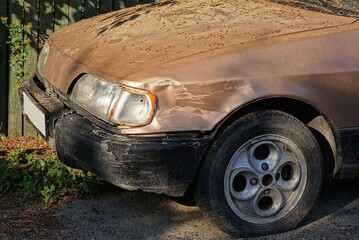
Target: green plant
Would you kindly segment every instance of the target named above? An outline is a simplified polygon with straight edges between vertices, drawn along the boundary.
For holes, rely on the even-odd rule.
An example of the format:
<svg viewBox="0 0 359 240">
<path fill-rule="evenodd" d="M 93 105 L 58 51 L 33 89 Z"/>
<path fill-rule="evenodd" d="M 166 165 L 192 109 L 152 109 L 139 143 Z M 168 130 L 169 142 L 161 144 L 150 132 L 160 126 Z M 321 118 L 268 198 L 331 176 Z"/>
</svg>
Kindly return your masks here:
<svg viewBox="0 0 359 240">
<path fill-rule="evenodd" d="M 19 193 L 20 201 L 23 201 L 27 199 L 34 199 L 41 198 L 46 202 L 55 197 L 62 197 L 68 195 L 80 195 L 91 191 L 92 184 L 98 180 L 94 175 L 67 167 L 60 162 L 55 156 L 48 157 L 44 159 L 39 158 L 36 154 L 23 152 L 25 151 L 20 148 L 19 150 L 13 151 L 6 157 L 0 160 L 0 196 L 1 196 L 8 192 L 12 192 Z"/>
<path fill-rule="evenodd" d="M 32 24 L 30 23 L 24 25 L 19 22 L 15 22 L 8 25 L 8 19 L 5 17 L 1 17 L 1 23 L 7 28 L 8 32 L 8 41 L 6 42 L 10 47 L 10 58 L 9 62 L 11 69 L 12 67 L 16 78 L 17 82 L 20 83 L 29 75 L 29 69 L 26 63 L 30 62 L 30 57 L 29 53 L 31 40 L 28 35 L 29 35 L 32 28 Z"/>
</svg>

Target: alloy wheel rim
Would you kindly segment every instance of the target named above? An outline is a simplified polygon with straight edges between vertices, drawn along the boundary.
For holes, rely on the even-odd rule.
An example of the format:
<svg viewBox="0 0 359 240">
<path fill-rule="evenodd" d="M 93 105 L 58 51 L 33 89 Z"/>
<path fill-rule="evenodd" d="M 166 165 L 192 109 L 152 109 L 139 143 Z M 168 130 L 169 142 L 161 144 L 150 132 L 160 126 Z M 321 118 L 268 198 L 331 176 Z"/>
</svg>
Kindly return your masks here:
<svg viewBox="0 0 359 240">
<path fill-rule="evenodd" d="M 248 222 L 256 224 L 263 224 L 273 222 L 282 218 L 290 212 L 298 203 L 304 192 L 307 179 L 307 166 L 304 155 L 300 149 L 293 141 L 286 137 L 275 134 L 269 134 L 256 137 L 242 145 L 233 155 L 227 167 L 224 178 L 224 189 L 226 201 L 234 213 L 242 219 Z"/>
</svg>

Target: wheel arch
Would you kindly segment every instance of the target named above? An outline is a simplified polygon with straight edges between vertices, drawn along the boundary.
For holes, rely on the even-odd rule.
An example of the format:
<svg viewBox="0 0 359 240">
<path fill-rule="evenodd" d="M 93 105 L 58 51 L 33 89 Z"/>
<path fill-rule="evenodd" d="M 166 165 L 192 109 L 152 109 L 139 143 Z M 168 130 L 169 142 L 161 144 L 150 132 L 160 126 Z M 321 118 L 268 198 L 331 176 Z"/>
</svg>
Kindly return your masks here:
<svg viewBox="0 0 359 240">
<path fill-rule="evenodd" d="M 269 110 L 280 110 L 295 117 L 305 124 L 311 131 L 320 145 L 325 165 L 325 169 L 324 183 L 330 183 L 333 179 L 335 175 L 339 170 L 342 164 L 341 147 L 339 134 L 325 114 L 321 112 L 313 105 L 303 100 L 290 97 L 271 97 L 256 100 L 246 104 L 234 111 L 223 120 L 217 127 L 212 140 L 213 143 L 223 131 L 232 123 L 239 118 L 254 111 Z"/>
</svg>

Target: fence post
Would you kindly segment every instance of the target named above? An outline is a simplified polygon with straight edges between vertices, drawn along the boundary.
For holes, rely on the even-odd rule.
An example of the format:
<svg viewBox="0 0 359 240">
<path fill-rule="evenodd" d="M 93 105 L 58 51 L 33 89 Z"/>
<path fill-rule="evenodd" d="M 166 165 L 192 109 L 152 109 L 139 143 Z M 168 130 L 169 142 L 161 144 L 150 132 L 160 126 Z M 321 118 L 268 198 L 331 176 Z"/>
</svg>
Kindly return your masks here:
<svg viewBox="0 0 359 240">
<path fill-rule="evenodd" d="M 8 101 L 7 103 L 8 90 L 8 86 L 7 82 L 8 78 L 8 59 L 6 42 L 7 38 L 7 31 L 4 25 L 0 24 L 0 126 L 2 126 L 0 130 L 0 134 L 1 133 L 7 134 L 7 109 Z M 6 17 L 7 15 L 7 1 L 3 1 L 0 5 L 0 17 Z"/>
<path fill-rule="evenodd" d="M 25 62 L 25 66 L 28 70 L 30 76 L 34 73 L 36 69 L 37 60 L 38 52 L 37 54 L 38 38 L 38 23 L 39 19 L 37 9 L 38 11 L 38 0 L 25 0 L 24 5 L 24 23 L 25 25 L 29 23 L 33 24 L 32 25 L 31 33 L 29 37 L 31 40 L 29 54 L 30 60 Z M 36 136 L 37 134 L 35 130 L 32 126 L 28 121 L 24 119 L 23 122 L 24 126 L 23 127 L 23 135 L 26 136 Z"/>
<path fill-rule="evenodd" d="M 54 19 L 53 6 L 53 1 L 47 0 L 40 0 L 39 3 L 39 29 L 38 27 L 39 35 L 38 50 L 40 50 L 40 49 L 44 43 L 51 34 L 53 32 L 53 28 L 54 24 L 53 23 Z"/>
<path fill-rule="evenodd" d="M 10 66 L 9 77 L 9 81 L 8 88 L 9 86 L 8 109 L 8 135 L 17 136 L 22 136 L 22 114 L 20 102 L 18 94 L 18 84 L 16 76 L 15 69 Z M 16 1 L 13 0 L 9 1 L 10 22 L 15 23 L 22 24 L 24 16 L 24 0 L 20 0 Z"/>
<path fill-rule="evenodd" d="M 56 2 L 55 0 L 54 11 L 54 31 L 56 31 L 69 24 L 69 5 L 68 0 L 57 0 Z"/>
</svg>

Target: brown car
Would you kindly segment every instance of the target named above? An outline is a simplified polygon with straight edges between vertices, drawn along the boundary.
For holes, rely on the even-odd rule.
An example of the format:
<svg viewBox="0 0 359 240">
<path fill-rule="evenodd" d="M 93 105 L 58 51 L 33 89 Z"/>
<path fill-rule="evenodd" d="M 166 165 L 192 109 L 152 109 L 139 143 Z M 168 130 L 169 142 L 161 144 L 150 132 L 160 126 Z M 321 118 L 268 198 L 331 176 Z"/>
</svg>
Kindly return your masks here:
<svg viewBox="0 0 359 240">
<path fill-rule="evenodd" d="M 338 176 L 353 176 L 359 174 L 359 162 L 356 158 L 359 147 L 359 21 L 354 18 L 328 15 L 257 0 L 216 1 L 200 0 L 162 1 L 156 4 L 144 5 L 99 16 L 74 24 L 54 33 L 44 46 L 40 55 L 37 74 L 23 83 L 20 89 L 23 111 L 39 132 L 57 151 L 59 159 L 68 166 L 89 170 L 120 187 L 131 190 L 139 189 L 175 197 L 194 197 L 199 207 L 224 231 L 237 235 L 264 235 L 288 230 L 296 226 L 309 212 L 321 191 L 322 183 Z"/>
</svg>

